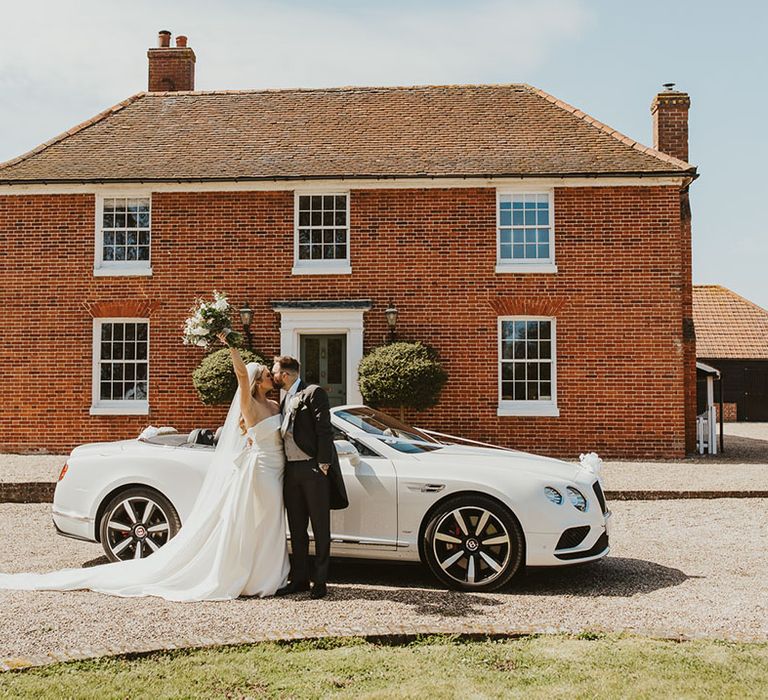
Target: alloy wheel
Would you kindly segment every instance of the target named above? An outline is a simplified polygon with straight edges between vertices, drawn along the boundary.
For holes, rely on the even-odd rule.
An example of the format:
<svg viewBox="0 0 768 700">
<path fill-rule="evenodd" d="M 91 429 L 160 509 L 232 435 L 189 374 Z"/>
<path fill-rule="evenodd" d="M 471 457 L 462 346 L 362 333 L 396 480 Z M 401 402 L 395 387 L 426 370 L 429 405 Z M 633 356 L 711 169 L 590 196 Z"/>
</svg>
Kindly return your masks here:
<svg viewBox="0 0 768 700">
<path fill-rule="evenodd" d="M 106 514 L 106 544 L 116 560 L 143 559 L 155 552 L 169 541 L 171 534 L 170 518 L 161 505 L 150 497 L 142 496 L 130 496 L 119 500 L 115 506 Z"/>
<path fill-rule="evenodd" d="M 482 507 L 469 505 L 455 508 L 443 514 L 437 523 L 432 535 L 432 546 L 434 557 L 445 576 L 464 587 L 485 587 L 490 585 L 506 571 L 511 555 L 511 543 L 510 534 L 504 523 L 491 511 Z"/>
</svg>

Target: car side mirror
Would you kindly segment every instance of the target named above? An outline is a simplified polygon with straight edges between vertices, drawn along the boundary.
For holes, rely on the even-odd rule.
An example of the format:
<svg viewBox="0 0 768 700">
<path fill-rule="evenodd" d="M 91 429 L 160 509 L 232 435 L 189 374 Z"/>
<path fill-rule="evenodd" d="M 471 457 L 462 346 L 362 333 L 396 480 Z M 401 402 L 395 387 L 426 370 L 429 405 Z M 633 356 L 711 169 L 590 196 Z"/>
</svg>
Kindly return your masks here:
<svg viewBox="0 0 768 700">
<path fill-rule="evenodd" d="M 360 455 L 356 447 L 348 440 L 336 440 L 335 445 L 339 458 L 346 457 L 353 466 L 356 467 L 361 463 Z"/>
</svg>

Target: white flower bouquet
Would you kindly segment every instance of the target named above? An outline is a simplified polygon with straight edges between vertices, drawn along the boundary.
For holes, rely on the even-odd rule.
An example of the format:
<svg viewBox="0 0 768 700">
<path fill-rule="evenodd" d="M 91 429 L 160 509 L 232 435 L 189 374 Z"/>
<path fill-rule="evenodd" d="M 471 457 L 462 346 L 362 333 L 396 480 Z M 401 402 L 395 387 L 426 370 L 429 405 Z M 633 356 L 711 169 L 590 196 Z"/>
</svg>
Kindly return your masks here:
<svg viewBox="0 0 768 700">
<path fill-rule="evenodd" d="M 217 335 L 222 332 L 226 334 L 228 343 L 235 346 L 239 345 L 242 340 L 241 334 L 233 331 L 231 327 L 232 323 L 230 318 L 231 308 L 226 295 L 214 290 L 213 295 L 213 301 L 207 301 L 203 299 L 197 299 L 191 310 L 191 314 L 184 322 L 183 344 L 207 348 L 217 341 Z"/>
</svg>

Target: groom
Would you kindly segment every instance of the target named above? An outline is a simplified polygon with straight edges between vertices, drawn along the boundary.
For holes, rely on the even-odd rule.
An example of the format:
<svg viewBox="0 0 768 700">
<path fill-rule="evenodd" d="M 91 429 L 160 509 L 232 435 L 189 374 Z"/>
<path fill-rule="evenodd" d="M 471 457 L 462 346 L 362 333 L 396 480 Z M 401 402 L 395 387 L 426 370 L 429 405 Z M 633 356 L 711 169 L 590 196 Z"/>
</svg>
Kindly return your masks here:
<svg viewBox="0 0 768 700">
<path fill-rule="evenodd" d="M 309 575 L 308 556 L 309 540 L 307 528 L 311 520 L 315 543 L 315 565 L 310 598 L 317 599 L 325 597 L 330 555 L 330 510 L 347 508 L 348 501 L 334 444 L 327 393 L 321 386 L 305 385 L 299 377 L 299 360 L 289 356 L 275 357 L 272 371 L 274 384 L 286 393 L 281 401 L 282 431 L 286 460 L 284 487 L 284 498 L 292 544 L 292 561 L 290 583 L 275 592 L 279 596 L 309 590 Z"/>
</svg>

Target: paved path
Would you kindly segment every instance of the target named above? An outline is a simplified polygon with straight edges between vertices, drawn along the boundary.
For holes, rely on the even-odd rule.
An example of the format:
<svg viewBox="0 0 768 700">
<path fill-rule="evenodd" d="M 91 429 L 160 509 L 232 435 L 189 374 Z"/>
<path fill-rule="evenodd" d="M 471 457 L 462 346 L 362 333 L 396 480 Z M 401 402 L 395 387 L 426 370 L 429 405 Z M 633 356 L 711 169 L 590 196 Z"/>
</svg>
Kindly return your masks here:
<svg viewBox="0 0 768 700">
<path fill-rule="evenodd" d="M 535 571 L 502 592 L 473 594 L 442 591 L 420 565 L 333 562 L 331 596 L 323 601 L 311 601 L 305 595 L 291 599 L 241 599 L 227 602 L 173 603 L 154 598 L 122 599 L 89 592 L 34 592 L 0 591 L 0 658 L 60 653 L 91 647 L 121 651 L 204 644 L 206 639 L 217 642 L 311 634 L 343 635 L 428 630 L 449 632 L 622 630 L 626 631 L 768 640 L 768 499 L 712 501 L 614 502 L 614 529 L 611 555 L 599 564 L 576 568 Z M 0 571 L 41 571 L 102 561 L 100 546 L 66 539 L 54 535 L 46 504 L 0 504 Z"/>
</svg>

